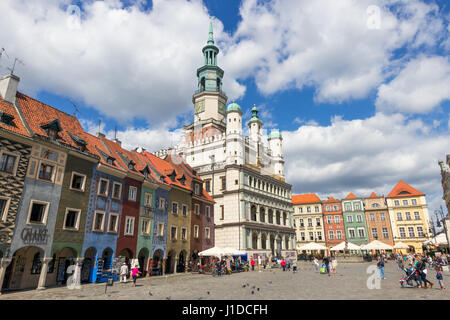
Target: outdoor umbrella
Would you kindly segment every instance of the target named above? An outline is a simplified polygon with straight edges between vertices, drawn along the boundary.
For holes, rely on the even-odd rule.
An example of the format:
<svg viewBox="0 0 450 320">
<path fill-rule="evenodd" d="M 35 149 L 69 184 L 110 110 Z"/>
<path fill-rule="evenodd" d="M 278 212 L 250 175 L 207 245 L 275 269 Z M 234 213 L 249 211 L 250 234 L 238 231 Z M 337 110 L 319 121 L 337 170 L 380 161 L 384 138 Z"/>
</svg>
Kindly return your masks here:
<svg viewBox="0 0 450 320">
<path fill-rule="evenodd" d="M 219 247 L 213 247 L 209 249 L 203 251 L 198 254 L 200 256 L 213 256 L 221 258 L 224 255 L 226 255 L 226 253 L 224 249 Z"/>
<path fill-rule="evenodd" d="M 403 243 L 403 242 L 399 242 L 394 245 L 394 249 L 409 249 L 409 246 Z"/>
<path fill-rule="evenodd" d="M 300 251 L 304 250 L 308 251 L 321 250 L 328 250 L 328 248 L 319 244 L 312 242 L 311 243 L 298 247 L 297 246 L 297 250 L 301 250 Z"/>
<path fill-rule="evenodd" d="M 434 244 L 443 245 L 447 245 L 448 243 L 446 237 L 446 236 L 443 232 L 435 237 L 428 240 L 423 243 L 425 244 L 429 244 L 436 245 Z"/>
<path fill-rule="evenodd" d="M 223 247 L 224 254 L 227 255 L 234 256 L 241 255 L 245 255 L 246 253 L 246 252 L 236 249 L 228 247 L 224 248 Z"/>
<path fill-rule="evenodd" d="M 330 249 L 330 250 L 335 251 L 341 251 L 345 250 L 345 241 L 344 241 L 339 244 L 331 248 Z M 361 247 L 357 245 L 350 242 L 348 242 L 347 245 L 347 250 L 361 250 Z"/>
<path fill-rule="evenodd" d="M 366 250 L 392 250 L 393 248 L 393 247 L 382 242 L 377 240 L 375 240 L 369 243 L 370 244 L 364 245 L 361 248 L 361 249 Z"/>
</svg>

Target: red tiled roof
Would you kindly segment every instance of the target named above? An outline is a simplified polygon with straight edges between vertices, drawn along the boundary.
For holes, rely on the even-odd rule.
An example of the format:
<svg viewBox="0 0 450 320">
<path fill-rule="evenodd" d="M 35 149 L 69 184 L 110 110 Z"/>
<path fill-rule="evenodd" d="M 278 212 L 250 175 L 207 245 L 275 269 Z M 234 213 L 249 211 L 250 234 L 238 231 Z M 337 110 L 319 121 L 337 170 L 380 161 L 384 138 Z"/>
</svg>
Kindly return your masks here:
<svg viewBox="0 0 450 320">
<path fill-rule="evenodd" d="M 321 201 L 319 197 L 315 194 L 301 194 L 299 195 L 293 195 L 292 198 L 292 203 L 295 204 L 303 204 L 316 203 L 320 203 Z"/>
<path fill-rule="evenodd" d="M 102 136 L 101 140 L 116 160 L 119 166 L 121 166 L 125 171 L 134 173 L 135 174 L 144 177 L 140 170 L 144 169 L 145 166 L 136 158 L 134 153 L 122 148 L 118 143 L 108 139 Z M 127 158 L 135 163 L 134 170 L 128 169 L 129 162 L 123 158 Z"/>
<path fill-rule="evenodd" d="M 387 198 L 403 197 L 416 196 L 424 196 L 426 195 L 422 193 L 406 183 L 400 180 L 397 184 L 388 195 Z"/>
<path fill-rule="evenodd" d="M 378 196 L 373 192 L 372 192 L 369 198 L 379 198 L 382 196 Z"/>
<path fill-rule="evenodd" d="M 14 106 L 8 103 L 0 97 L 0 110 L 5 113 L 14 117 L 14 120 L 12 121 L 12 125 L 7 125 L 4 123 L 0 121 L 0 128 L 22 135 L 29 137 L 30 137 L 30 134 L 29 134 L 20 118 L 20 117 L 16 110 Z"/>
<path fill-rule="evenodd" d="M 353 193 L 349 193 L 345 199 L 358 199 Z"/>
<path fill-rule="evenodd" d="M 97 155 L 100 159 L 100 163 L 103 165 L 125 172 L 125 170 L 121 168 L 121 167 L 117 165 L 116 160 L 114 165 L 109 164 L 105 161 L 104 160 L 100 152 L 98 151 L 100 151 L 109 156 L 115 158 L 115 156 L 110 154 L 110 153 L 105 147 L 99 137 L 97 137 L 86 132 L 82 132 L 84 133 L 80 135 L 87 143 L 87 149 L 88 149 L 90 153 Z"/>
<path fill-rule="evenodd" d="M 338 200 L 333 197 L 329 197 L 328 200 L 322 201 L 322 203 L 331 203 L 340 202 L 340 200 Z"/>
</svg>

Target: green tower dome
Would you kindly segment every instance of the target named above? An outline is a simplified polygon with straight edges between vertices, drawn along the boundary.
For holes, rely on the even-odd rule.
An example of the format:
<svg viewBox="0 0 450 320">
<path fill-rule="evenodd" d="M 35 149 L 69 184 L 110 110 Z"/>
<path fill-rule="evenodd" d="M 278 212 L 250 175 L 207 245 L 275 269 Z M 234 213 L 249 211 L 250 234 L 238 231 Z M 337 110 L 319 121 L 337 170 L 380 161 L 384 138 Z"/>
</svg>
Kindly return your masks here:
<svg viewBox="0 0 450 320">
<path fill-rule="evenodd" d="M 269 141 L 271 139 L 277 139 L 275 138 L 282 139 L 282 135 L 280 131 L 278 130 L 280 129 L 272 129 L 271 132 L 268 137 Z"/>
<path fill-rule="evenodd" d="M 233 101 L 233 103 L 229 104 L 227 108 L 227 112 L 236 111 L 243 113 L 242 112 L 241 107 Z"/>
</svg>

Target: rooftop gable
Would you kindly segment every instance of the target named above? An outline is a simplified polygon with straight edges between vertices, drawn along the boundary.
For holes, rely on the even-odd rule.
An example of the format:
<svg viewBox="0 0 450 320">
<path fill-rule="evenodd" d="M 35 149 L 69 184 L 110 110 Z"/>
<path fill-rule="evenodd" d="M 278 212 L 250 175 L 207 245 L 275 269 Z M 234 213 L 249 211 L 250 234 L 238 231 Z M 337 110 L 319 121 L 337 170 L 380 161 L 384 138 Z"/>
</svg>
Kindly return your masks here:
<svg viewBox="0 0 450 320">
<path fill-rule="evenodd" d="M 400 180 L 397 184 L 388 195 L 387 198 L 405 197 L 416 196 L 424 196 L 426 195 L 406 183 Z"/>
<path fill-rule="evenodd" d="M 315 194 L 302 194 L 298 195 L 293 195 L 292 198 L 292 203 L 295 204 L 304 204 L 321 203 L 321 201 L 319 197 Z"/>
</svg>

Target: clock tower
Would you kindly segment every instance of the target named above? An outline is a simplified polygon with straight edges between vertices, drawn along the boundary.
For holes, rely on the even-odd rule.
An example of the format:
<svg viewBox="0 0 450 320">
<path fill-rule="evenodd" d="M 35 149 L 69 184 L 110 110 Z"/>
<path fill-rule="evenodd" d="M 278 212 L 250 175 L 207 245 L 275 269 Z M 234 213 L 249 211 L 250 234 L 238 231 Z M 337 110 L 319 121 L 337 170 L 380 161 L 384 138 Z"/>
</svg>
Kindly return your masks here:
<svg viewBox="0 0 450 320">
<path fill-rule="evenodd" d="M 219 52 L 219 48 L 214 43 L 212 21 L 211 19 L 209 29 L 209 35 L 207 43 L 202 50 L 204 59 L 204 65 L 197 69 L 198 86 L 196 91 L 193 96 L 194 112 L 194 127 L 198 130 L 203 130 L 205 126 L 213 127 L 215 132 L 219 131 L 225 134 L 226 124 L 226 107 L 227 97 L 222 90 L 222 81 L 224 72 L 221 68 L 217 66 L 217 56 Z"/>
</svg>

